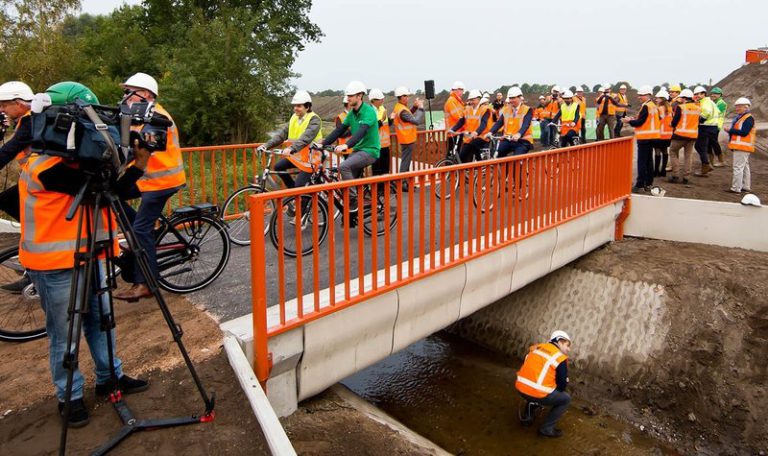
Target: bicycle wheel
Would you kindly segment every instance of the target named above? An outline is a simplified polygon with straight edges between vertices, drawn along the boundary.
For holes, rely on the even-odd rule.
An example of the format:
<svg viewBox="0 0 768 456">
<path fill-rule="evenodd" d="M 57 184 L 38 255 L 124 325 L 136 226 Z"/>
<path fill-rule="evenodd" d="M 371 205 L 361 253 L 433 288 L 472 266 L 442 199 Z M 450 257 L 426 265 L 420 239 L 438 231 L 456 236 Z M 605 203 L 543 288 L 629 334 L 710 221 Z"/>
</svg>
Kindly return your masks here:
<svg viewBox="0 0 768 456">
<path fill-rule="evenodd" d="M 386 230 L 392 230 L 397 222 L 397 187 L 394 183 L 390 183 L 389 188 L 389 197 L 386 197 L 384 187 L 377 189 L 377 201 L 375 205 L 370 202 L 372 198 L 370 186 L 366 186 L 364 190 L 365 211 L 364 215 L 363 228 L 366 235 L 370 236 L 373 232 L 373 217 L 376 216 L 376 230 L 378 236 L 383 236 Z M 385 206 L 389 206 L 389 218 L 386 217 Z"/>
<path fill-rule="evenodd" d="M 448 172 L 438 175 L 435 185 L 435 191 L 436 197 L 442 199 L 443 195 L 443 185 L 445 188 L 445 199 L 450 199 L 451 197 L 458 187 L 459 183 L 459 174 L 458 170 L 453 172 Z M 435 168 L 456 165 L 457 163 L 450 159 L 443 159 L 435 164 Z"/>
<path fill-rule="evenodd" d="M 224 204 L 221 217 L 229 232 L 230 239 L 235 245 L 244 246 L 250 245 L 250 213 L 248 209 L 248 197 L 254 195 L 269 191 L 257 185 L 250 185 L 237 190 L 229 196 Z M 269 221 L 274 211 L 274 202 L 270 201 L 264 207 L 265 216 L 264 219 L 264 234 L 267 235 L 269 228 Z"/>
<path fill-rule="evenodd" d="M 45 315 L 40 302 L 39 296 L 24 269 L 18 261 L 18 246 L 3 250 L 0 254 L 0 340 L 8 342 L 22 342 L 40 338 L 46 335 L 45 320 Z"/>
<path fill-rule="evenodd" d="M 498 179 L 498 168 L 494 166 L 485 166 L 479 170 L 475 175 L 475 179 L 473 187 L 473 203 L 483 214 L 486 209 L 491 210 L 500 196 L 500 183 L 493 181 Z M 487 198 L 491 199 L 486 203 Z"/>
<path fill-rule="evenodd" d="M 215 218 L 205 215 L 189 215 L 169 219 L 169 225 L 164 226 L 156 241 L 160 285 L 163 289 L 176 293 L 187 293 L 201 289 L 213 282 L 223 271 L 229 259 L 231 246 L 227 228 Z"/>
<path fill-rule="evenodd" d="M 306 256 L 314 250 L 313 239 L 313 224 L 316 223 L 318 228 L 318 245 L 322 244 L 327 236 L 329 219 L 326 202 L 318 196 L 316 221 L 313 212 L 312 195 L 299 195 L 301 203 L 301 219 L 297 225 L 295 203 L 295 198 L 284 198 L 280 210 L 275 212 L 270 222 L 270 239 L 275 248 L 279 250 L 279 241 L 281 235 L 283 240 L 283 254 L 290 257 L 296 257 L 299 247 L 297 240 L 297 236 L 300 241 L 301 255 Z M 282 233 L 278 232 L 282 225 Z"/>
</svg>

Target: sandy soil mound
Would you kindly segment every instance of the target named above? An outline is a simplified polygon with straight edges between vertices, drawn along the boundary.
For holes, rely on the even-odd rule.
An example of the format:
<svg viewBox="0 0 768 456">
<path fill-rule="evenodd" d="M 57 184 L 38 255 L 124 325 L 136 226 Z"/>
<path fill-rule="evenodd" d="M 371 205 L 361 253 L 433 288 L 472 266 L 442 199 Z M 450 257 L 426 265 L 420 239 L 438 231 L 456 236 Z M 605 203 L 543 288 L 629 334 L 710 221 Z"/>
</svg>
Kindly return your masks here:
<svg viewBox="0 0 768 456">
<path fill-rule="evenodd" d="M 731 73 L 715 85 L 719 87 L 723 90 L 725 99 L 729 105 L 729 115 L 733 108 L 733 104 L 738 97 L 748 97 L 752 103 L 752 111 L 758 121 L 765 120 L 768 116 L 768 64 L 763 64 L 755 63 L 742 66 Z"/>
</svg>

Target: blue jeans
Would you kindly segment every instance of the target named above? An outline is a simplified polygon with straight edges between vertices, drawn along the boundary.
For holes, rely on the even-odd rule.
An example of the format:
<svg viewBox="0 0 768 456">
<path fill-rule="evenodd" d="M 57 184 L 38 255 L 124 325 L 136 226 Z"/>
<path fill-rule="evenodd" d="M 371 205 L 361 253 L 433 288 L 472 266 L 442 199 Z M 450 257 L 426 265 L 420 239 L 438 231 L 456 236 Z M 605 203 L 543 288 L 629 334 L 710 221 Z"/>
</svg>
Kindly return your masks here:
<svg viewBox="0 0 768 456">
<path fill-rule="evenodd" d="M 29 275 L 41 299 L 41 304 L 46 316 L 46 329 L 49 340 L 49 360 L 52 379 L 55 386 L 57 399 L 62 403 L 65 399 L 67 371 L 63 365 L 64 356 L 67 351 L 68 321 L 68 311 L 73 268 L 47 271 L 28 270 Z M 107 350 L 107 332 L 101 330 L 101 315 L 109 311 L 108 299 L 105 294 L 100 300 L 92 290 L 89 294 L 89 312 L 83 316 L 82 327 L 95 366 L 96 384 L 104 384 L 110 380 L 109 354 Z M 79 369 L 75 369 L 73 377 L 71 400 L 82 399 L 84 379 Z M 114 355 L 114 367 L 118 379 L 122 376 L 122 361 Z M 102 262 L 99 275 L 103 284 L 105 280 L 104 268 Z M 83 289 L 85 276 L 81 275 L 78 290 Z M 114 354 L 114 328 L 109 332 L 112 339 L 113 356 Z"/>
<path fill-rule="evenodd" d="M 540 139 L 542 146 L 546 147 L 550 145 L 550 132 L 549 125 L 553 122 L 549 119 L 543 119 L 540 123 Z"/>
<path fill-rule="evenodd" d="M 507 157 L 511 152 L 513 156 L 521 155 L 526 153 L 531 150 L 532 146 L 531 144 L 524 140 L 512 141 L 505 139 L 499 142 L 497 150 L 497 154 L 498 158 Z"/>
<path fill-rule="evenodd" d="M 127 216 L 132 225 L 138 241 L 146 252 L 150 268 L 155 278 L 159 277 L 154 231 L 155 225 L 161 214 L 168 199 L 181 188 L 177 187 L 171 189 L 155 191 L 145 192 L 140 193 L 141 202 L 137 211 L 123 201 L 123 206 Z M 146 283 L 147 281 L 138 264 L 134 256 L 133 267 L 134 284 Z"/>
<path fill-rule="evenodd" d="M 523 394 L 520 395 L 529 402 L 536 402 L 543 406 L 551 406 L 551 408 L 543 423 L 540 428 L 543 431 L 551 431 L 570 405 L 571 397 L 567 392 L 555 390 L 544 398 L 537 399 Z"/>
</svg>

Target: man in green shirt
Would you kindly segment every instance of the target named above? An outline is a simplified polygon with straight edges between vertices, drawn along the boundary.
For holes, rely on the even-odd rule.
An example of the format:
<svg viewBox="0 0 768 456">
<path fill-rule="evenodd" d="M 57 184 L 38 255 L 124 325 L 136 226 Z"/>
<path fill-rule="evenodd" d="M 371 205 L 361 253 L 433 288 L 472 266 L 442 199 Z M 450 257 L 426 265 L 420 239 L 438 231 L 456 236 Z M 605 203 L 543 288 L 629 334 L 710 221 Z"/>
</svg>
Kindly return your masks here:
<svg viewBox="0 0 768 456">
<path fill-rule="evenodd" d="M 344 154 L 351 150 L 355 150 L 339 165 L 339 171 L 343 180 L 349 180 L 360 177 L 364 169 L 374 163 L 380 154 L 380 142 L 378 128 L 378 119 L 376 111 L 370 104 L 362 102 L 366 92 L 365 84 L 358 81 L 352 81 L 347 87 L 345 91 L 349 104 L 349 111 L 342 124 L 332 131 L 321 143 L 322 147 L 331 144 L 348 131 L 353 135 L 343 144 L 335 147 L 336 154 Z M 353 189 L 350 193 L 350 213 L 357 210 L 356 195 Z"/>
<path fill-rule="evenodd" d="M 719 134 L 723 127 L 724 122 L 727 109 L 727 104 L 722 97 L 722 90 L 718 87 L 713 87 L 710 92 L 710 97 L 718 109 L 719 115 L 717 124 L 718 128 L 718 137 L 719 139 Z M 712 162 L 714 167 L 720 167 L 724 166 L 724 159 L 718 139 L 714 141 L 710 142 L 709 153 L 711 163 Z M 717 156 L 717 162 L 714 161 L 714 156 Z"/>
</svg>

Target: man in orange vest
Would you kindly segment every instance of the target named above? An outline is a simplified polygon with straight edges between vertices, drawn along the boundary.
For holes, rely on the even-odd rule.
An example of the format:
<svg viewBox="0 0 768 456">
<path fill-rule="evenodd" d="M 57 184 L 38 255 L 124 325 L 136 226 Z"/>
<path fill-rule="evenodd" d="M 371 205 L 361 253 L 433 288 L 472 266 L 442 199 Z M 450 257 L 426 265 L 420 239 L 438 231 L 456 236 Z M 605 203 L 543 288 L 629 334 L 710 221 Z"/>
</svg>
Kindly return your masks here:
<svg viewBox="0 0 768 456">
<path fill-rule="evenodd" d="M 650 86 L 646 85 L 637 90 L 638 95 L 642 105 L 637 117 L 627 117 L 628 124 L 635 129 L 635 137 L 637 145 L 637 180 L 633 190 L 638 193 L 642 191 L 650 191 L 653 182 L 654 174 L 653 151 L 654 146 L 660 138 L 661 123 L 657 106 L 652 99 L 653 94 Z"/>
<path fill-rule="evenodd" d="M 625 84 L 621 84 L 619 91 L 614 97 L 616 101 L 616 125 L 614 129 L 614 137 L 621 137 L 621 130 L 624 124 L 622 120 L 627 114 L 627 110 L 630 106 L 628 102 L 627 91 L 627 87 Z"/>
<path fill-rule="evenodd" d="M 497 121 L 486 135 L 489 138 L 496 133 L 499 129 L 503 127 L 504 138 L 498 143 L 497 154 L 499 158 L 508 156 L 511 151 L 512 155 L 518 155 L 525 154 L 533 148 L 533 139 L 532 128 L 533 110 L 523 103 L 523 94 L 520 88 L 515 86 L 509 89 L 507 96 L 508 104 L 503 108 Z"/>
<path fill-rule="evenodd" d="M 733 161 L 733 174 L 731 187 L 728 191 L 734 193 L 751 192 L 751 177 L 749 165 L 749 157 L 755 150 L 755 145 L 756 131 L 754 119 L 750 112 L 751 104 L 750 100 L 746 98 L 739 98 L 735 103 L 736 116 L 733 121 L 730 129 L 728 129 L 729 139 L 728 147 L 732 151 Z"/>
<path fill-rule="evenodd" d="M 397 102 L 390 117 L 392 119 L 396 135 L 400 149 L 400 161 L 399 172 L 409 172 L 414 147 L 417 140 L 417 128 L 424 119 L 423 101 L 417 97 L 411 110 L 408 106 L 409 97 L 411 93 L 407 87 L 402 86 L 395 89 L 395 94 Z M 403 190 L 408 191 L 407 183 L 403 182 Z"/>
<path fill-rule="evenodd" d="M 586 99 L 584 95 L 584 90 L 582 86 L 576 85 L 575 97 L 574 98 L 579 104 L 579 110 L 581 121 L 580 136 L 581 140 L 581 144 L 586 144 L 586 118 L 587 108 Z"/>
<path fill-rule="evenodd" d="M 693 92 L 689 89 L 683 89 L 676 98 L 676 105 L 673 109 L 673 117 L 671 123 L 673 133 L 669 151 L 672 174 L 667 180 L 672 183 L 681 182 L 688 185 L 692 166 L 694 145 L 698 136 L 699 115 L 701 110 L 699 104 L 693 102 Z M 679 167 L 679 153 L 682 148 L 684 150 L 683 165 Z"/>
<path fill-rule="evenodd" d="M 0 147 L 0 170 L 16 158 L 24 159 L 29 153 L 29 146 L 32 139 L 31 116 L 31 103 L 34 95 L 31 88 L 25 83 L 18 81 L 10 81 L 0 85 L 0 111 L 7 116 L 6 122 L 15 121 L 16 123 L 13 136 Z M 12 185 L 0 194 L 0 209 L 15 220 L 19 220 L 19 198 L 18 185 Z M 9 125 L 7 124 L 2 127 L 3 133 Z M 4 285 L 0 288 L 6 289 Z"/>
<path fill-rule="evenodd" d="M 605 128 L 608 127 L 609 137 L 614 139 L 616 122 L 616 101 L 610 94 L 610 87 L 605 86 L 600 88 L 600 94 L 596 100 L 598 123 L 596 133 L 597 141 L 601 141 L 605 139 Z"/>
<path fill-rule="evenodd" d="M 549 125 L 553 123 L 552 120 L 559 110 L 560 108 L 560 99 L 559 99 L 561 90 L 559 86 L 555 85 L 551 90 L 551 96 L 546 100 L 546 104 L 541 114 L 542 118 L 540 125 L 540 140 L 543 147 L 547 147 L 551 145 L 552 140 L 551 136 L 552 136 Z"/>
<path fill-rule="evenodd" d="M 156 277 L 159 275 L 157 262 L 154 232 L 155 225 L 168 199 L 185 185 L 186 178 L 179 140 L 179 134 L 175 123 L 168 129 L 166 150 L 153 152 L 144 175 L 140 178 L 134 191 L 128 198 L 141 198 L 137 212 L 128 204 L 122 204 L 132 224 L 138 240 L 146 252 L 151 270 Z M 141 102 L 155 102 L 155 111 L 172 120 L 170 115 L 156 100 L 158 93 L 158 84 L 154 78 L 144 73 L 137 73 L 123 82 L 124 96 L 121 103 L 129 106 Z M 134 285 L 129 289 L 122 292 L 114 293 L 113 298 L 132 302 L 152 295 L 147 285 L 146 280 L 137 262 L 133 262 L 125 267 L 133 268 Z"/>
<path fill-rule="evenodd" d="M 451 87 L 451 92 L 444 106 L 445 131 L 451 130 L 463 115 L 464 111 L 464 104 L 462 97 L 466 87 L 462 81 L 455 81 Z M 454 145 L 455 137 L 448 137 L 448 151 L 452 150 Z"/>
<path fill-rule="evenodd" d="M 390 173 L 390 153 L 391 137 L 390 122 L 386 109 L 383 105 L 384 101 L 384 93 L 379 89 L 371 89 L 369 93 L 369 99 L 372 105 L 376 109 L 379 128 L 380 148 L 380 156 L 372 166 L 372 175 L 376 176 Z"/>
<path fill-rule="evenodd" d="M 449 137 L 455 136 L 458 131 L 465 131 L 459 156 L 462 163 L 471 162 L 473 158 L 479 162 L 481 149 L 488 141 L 485 136 L 493 123 L 491 119 L 491 109 L 489 109 L 487 104 L 481 104 L 482 95 L 479 90 L 474 89 L 469 92 L 467 105 L 464 113 L 462 117 L 448 133 Z"/>
<path fill-rule="evenodd" d="M 342 101 L 343 107 L 343 111 L 336 116 L 334 120 L 335 128 L 340 128 L 348 114 L 349 108 L 349 103 L 348 96 L 344 94 Z M 337 143 L 339 145 L 345 144 L 347 140 L 351 135 L 348 131 L 342 135 L 338 138 Z"/>
<path fill-rule="evenodd" d="M 562 431 L 554 427 L 567 409 L 571 401 L 571 396 L 565 391 L 569 381 L 567 361 L 572 344 L 571 339 L 565 331 L 557 330 L 552 333 L 549 342 L 531 346 L 522 366 L 518 372 L 515 386 L 520 394 L 526 401 L 525 413 L 522 419 L 522 424 L 528 426 L 532 425 L 534 420 L 533 412 L 537 406 L 548 406 L 552 407 L 538 433 L 546 437 L 559 437 L 563 435 Z"/>
</svg>

